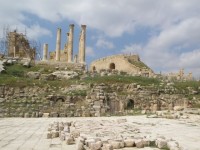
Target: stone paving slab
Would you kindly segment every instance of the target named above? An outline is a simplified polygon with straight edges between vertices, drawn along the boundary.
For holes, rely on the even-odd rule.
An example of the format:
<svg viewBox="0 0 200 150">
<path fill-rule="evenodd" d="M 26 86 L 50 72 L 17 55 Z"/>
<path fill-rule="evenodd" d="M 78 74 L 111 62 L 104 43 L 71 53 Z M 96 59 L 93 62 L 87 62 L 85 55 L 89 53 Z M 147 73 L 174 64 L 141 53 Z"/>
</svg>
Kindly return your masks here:
<svg viewBox="0 0 200 150">
<path fill-rule="evenodd" d="M 0 150 L 76 150 L 75 145 L 66 145 L 65 142 L 61 142 L 58 138 L 56 139 L 46 139 L 47 133 L 48 125 L 55 121 L 73 121 L 80 120 L 78 121 L 85 120 L 113 120 L 121 118 L 126 118 L 129 123 L 133 125 L 138 127 L 143 133 L 149 133 L 157 135 L 162 135 L 168 138 L 172 138 L 178 142 L 182 146 L 184 150 L 200 150 L 200 125 L 199 118 L 191 120 L 176 120 L 157 118 L 147 118 L 144 116 L 129 116 L 125 117 L 110 117 L 80 118 L 0 118 Z M 125 150 L 136 150 L 136 148 L 126 148 Z M 145 148 L 142 150 L 153 150 L 153 148 Z"/>
</svg>

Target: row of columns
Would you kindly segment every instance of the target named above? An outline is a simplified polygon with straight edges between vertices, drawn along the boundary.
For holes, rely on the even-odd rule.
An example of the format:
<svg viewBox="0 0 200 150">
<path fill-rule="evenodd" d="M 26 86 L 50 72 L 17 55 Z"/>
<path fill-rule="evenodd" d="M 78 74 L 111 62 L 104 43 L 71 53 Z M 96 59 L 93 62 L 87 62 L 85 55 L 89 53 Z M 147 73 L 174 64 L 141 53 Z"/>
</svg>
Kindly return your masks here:
<svg viewBox="0 0 200 150">
<path fill-rule="evenodd" d="M 86 25 L 81 25 L 81 31 L 79 41 L 79 48 L 78 57 L 78 59 L 76 54 L 74 61 L 74 62 L 85 63 L 85 52 L 86 30 Z M 73 61 L 73 47 L 74 29 L 74 24 L 70 24 L 69 27 L 69 33 L 67 33 L 67 45 L 66 43 L 67 55 L 68 63 L 72 63 Z M 61 30 L 59 27 L 57 30 L 56 47 L 56 55 L 55 59 L 56 61 L 60 61 L 61 47 Z M 48 50 L 48 44 L 44 44 L 43 51 L 43 60 L 45 61 L 47 60 Z"/>
</svg>

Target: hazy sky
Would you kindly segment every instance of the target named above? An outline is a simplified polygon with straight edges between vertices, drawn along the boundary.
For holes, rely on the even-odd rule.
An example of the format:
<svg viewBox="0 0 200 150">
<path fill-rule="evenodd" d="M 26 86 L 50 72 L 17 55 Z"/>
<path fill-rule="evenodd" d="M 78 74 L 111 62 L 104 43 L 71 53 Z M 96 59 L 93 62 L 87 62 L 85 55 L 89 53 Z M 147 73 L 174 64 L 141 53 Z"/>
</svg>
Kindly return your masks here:
<svg viewBox="0 0 200 150">
<path fill-rule="evenodd" d="M 121 53 L 127 54 L 131 53 L 140 55 L 141 59 L 157 73 L 161 72 L 177 72 L 180 68 L 184 68 L 186 72 L 192 72 L 198 79 L 200 76 L 200 0 L 16 0 L 0 0 L 0 37 L 2 37 L 3 28 L 5 25 L 9 25 L 11 29 L 17 29 L 20 33 L 26 30 L 28 38 L 36 39 L 42 43 L 49 43 L 49 50 L 52 51 L 55 49 L 56 37 L 56 31 L 58 27 L 62 27 L 62 46 L 63 48 L 66 41 L 66 34 L 69 29 L 69 24 L 75 24 L 74 52 L 77 53 L 80 28 L 81 24 L 87 24 L 87 37 L 86 58 L 88 63 L 98 58 Z"/>
</svg>

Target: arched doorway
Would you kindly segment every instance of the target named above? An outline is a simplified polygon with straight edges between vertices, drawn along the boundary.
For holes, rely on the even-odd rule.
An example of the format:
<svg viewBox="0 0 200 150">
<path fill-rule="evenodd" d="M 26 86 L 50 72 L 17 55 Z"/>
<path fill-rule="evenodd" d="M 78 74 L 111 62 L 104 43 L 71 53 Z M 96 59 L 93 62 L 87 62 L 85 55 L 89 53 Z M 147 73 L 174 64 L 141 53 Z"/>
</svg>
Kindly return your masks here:
<svg viewBox="0 0 200 150">
<path fill-rule="evenodd" d="M 96 67 L 94 65 L 92 68 L 93 72 L 96 71 Z"/>
<path fill-rule="evenodd" d="M 116 64 L 112 63 L 109 65 L 109 69 L 113 70 L 114 68 L 115 70 L 115 65 Z"/>
<path fill-rule="evenodd" d="M 127 103 L 126 109 L 129 110 L 135 109 L 134 108 L 134 104 L 135 106 L 134 101 L 135 100 L 129 99 Z"/>
</svg>

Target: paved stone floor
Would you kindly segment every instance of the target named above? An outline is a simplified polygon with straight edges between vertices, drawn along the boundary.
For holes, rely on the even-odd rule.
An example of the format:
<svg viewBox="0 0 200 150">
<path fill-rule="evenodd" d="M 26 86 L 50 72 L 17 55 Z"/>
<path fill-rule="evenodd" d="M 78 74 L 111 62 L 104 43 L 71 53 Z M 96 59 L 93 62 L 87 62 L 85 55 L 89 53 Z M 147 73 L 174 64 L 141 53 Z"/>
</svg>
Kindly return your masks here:
<svg viewBox="0 0 200 150">
<path fill-rule="evenodd" d="M 142 133 L 148 133 L 165 136 L 167 138 L 171 138 L 177 141 L 184 150 L 200 150 L 200 117 L 190 119 L 180 120 L 174 120 L 158 118 L 147 118 L 144 116 L 130 116 L 126 117 L 111 117 L 105 118 L 107 117 L 85 118 L 0 118 L 0 150 L 76 150 L 75 145 L 70 145 L 72 146 L 67 145 L 63 142 L 61 142 L 59 138 L 55 139 L 46 139 L 48 125 L 55 121 L 65 121 L 86 120 L 99 120 L 112 119 L 114 120 L 120 118 L 125 118 L 131 123 L 138 126 Z M 144 148 L 143 150 L 152 149 L 150 148 Z M 128 150 L 134 150 L 133 148 L 131 149 L 125 149 Z"/>
</svg>

